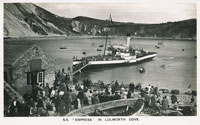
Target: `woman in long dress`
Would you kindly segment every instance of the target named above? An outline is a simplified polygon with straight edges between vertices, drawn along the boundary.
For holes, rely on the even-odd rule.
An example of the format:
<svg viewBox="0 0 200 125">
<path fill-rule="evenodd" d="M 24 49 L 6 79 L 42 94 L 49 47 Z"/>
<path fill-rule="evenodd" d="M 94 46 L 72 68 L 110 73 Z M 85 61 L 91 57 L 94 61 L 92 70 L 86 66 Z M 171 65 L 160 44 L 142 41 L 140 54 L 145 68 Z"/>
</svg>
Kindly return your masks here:
<svg viewBox="0 0 200 125">
<path fill-rule="evenodd" d="M 91 105 L 92 103 L 92 93 L 93 95 L 92 90 L 90 90 L 89 92 L 88 90 L 87 96 L 88 100 L 88 104 Z"/>
<path fill-rule="evenodd" d="M 78 106 L 77 106 L 79 110 L 81 107 L 81 103 L 79 98 L 77 98 L 77 99 L 78 104 L 77 102 Z"/>
<path fill-rule="evenodd" d="M 164 111 L 163 113 L 167 113 L 169 102 L 168 104 L 168 100 L 166 96 L 164 96 L 162 102 L 162 107 Z"/>
</svg>

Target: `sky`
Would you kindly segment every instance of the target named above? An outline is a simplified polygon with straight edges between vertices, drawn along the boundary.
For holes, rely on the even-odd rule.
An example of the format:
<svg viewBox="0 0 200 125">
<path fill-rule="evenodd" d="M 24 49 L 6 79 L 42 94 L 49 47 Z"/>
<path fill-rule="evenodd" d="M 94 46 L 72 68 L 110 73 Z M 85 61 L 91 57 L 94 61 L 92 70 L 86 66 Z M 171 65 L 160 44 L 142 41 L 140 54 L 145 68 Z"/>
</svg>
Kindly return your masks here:
<svg viewBox="0 0 200 125">
<path fill-rule="evenodd" d="M 180 2 L 145 2 L 115 3 L 114 2 L 108 3 L 93 3 L 89 2 L 85 3 L 39 3 L 35 4 L 51 12 L 60 16 L 69 18 L 73 18 L 77 16 L 85 16 L 104 20 L 109 19 L 109 16 L 111 13 L 113 21 L 125 22 L 144 23 L 161 23 L 178 21 L 187 19 L 196 18 L 196 4 L 191 2 L 182 2 L 178 1 Z"/>
</svg>

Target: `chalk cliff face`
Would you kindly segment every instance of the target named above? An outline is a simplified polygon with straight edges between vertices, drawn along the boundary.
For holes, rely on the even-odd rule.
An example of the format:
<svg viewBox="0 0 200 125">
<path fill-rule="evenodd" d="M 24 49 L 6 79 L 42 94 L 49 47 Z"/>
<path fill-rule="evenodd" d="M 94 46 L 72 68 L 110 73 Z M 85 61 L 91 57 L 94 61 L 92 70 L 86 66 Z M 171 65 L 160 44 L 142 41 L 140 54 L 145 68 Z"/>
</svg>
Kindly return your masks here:
<svg viewBox="0 0 200 125">
<path fill-rule="evenodd" d="M 4 9 L 4 35 L 7 36 L 26 36 L 39 35 L 33 31 L 28 23 L 27 23 L 23 20 L 26 18 L 21 11 L 20 12 L 16 5 L 14 4 L 5 4 Z M 30 14 L 30 13 L 28 8 L 26 12 Z M 32 5 L 31 7 L 33 7 Z"/>
<path fill-rule="evenodd" d="M 80 22 L 81 21 L 72 20 L 71 25 L 73 31 L 79 33 L 85 32 L 87 29 L 86 25 Z"/>
<path fill-rule="evenodd" d="M 30 36 L 49 35 L 60 35 L 69 34 L 70 32 L 68 25 L 65 25 L 69 23 L 69 19 L 65 18 L 59 17 L 33 4 L 28 3 L 24 4 L 14 3 L 7 3 L 5 4 L 4 5 L 4 35 L 7 36 Z"/>
<path fill-rule="evenodd" d="M 85 17 L 67 18 L 58 16 L 42 8 L 30 3 L 4 3 L 4 36 L 12 36 L 16 37 L 20 36 L 24 37 L 33 36 L 41 36 L 41 35 L 45 36 L 64 35 L 104 35 L 108 32 L 113 35 L 126 35 L 126 33 L 130 33 L 137 36 L 144 37 L 163 37 L 183 39 L 185 38 L 196 39 L 196 19 L 192 19 L 183 21 L 175 22 L 171 22 L 159 24 L 138 24 L 132 23 L 112 22 L 112 23 L 107 20 L 102 20 Z"/>
</svg>

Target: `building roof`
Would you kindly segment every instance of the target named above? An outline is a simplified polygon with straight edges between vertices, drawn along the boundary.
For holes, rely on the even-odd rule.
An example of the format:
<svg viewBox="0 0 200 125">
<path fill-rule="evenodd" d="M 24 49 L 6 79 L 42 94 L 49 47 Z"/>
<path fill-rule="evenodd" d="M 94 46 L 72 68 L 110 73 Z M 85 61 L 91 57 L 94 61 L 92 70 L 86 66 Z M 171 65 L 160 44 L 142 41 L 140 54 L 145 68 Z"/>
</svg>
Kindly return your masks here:
<svg viewBox="0 0 200 125">
<path fill-rule="evenodd" d="M 35 45 L 32 43 L 23 43 L 19 42 L 21 43 L 17 42 L 4 42 L 4 65 L 11 65 L 27 51 Z"/>
</svg>

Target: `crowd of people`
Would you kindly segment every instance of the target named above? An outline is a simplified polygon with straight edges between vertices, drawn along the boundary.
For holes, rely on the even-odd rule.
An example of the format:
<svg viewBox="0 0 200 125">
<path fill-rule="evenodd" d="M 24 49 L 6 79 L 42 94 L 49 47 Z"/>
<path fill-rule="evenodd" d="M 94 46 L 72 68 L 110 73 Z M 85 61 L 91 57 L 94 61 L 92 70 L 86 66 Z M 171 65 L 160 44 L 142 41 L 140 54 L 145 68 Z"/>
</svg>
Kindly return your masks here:
<svg viewBox="0 0 200 125">
<path fill-rule="evenodd" d="M 33 86 L 31 95 L 27 94 L 23 95 L 24 99 L 21 103 L 16 98 L 12 101 L 8 107 L 8 110 L 6 114 L 8 116 L 61 116 L 65 115 L 71 111 L 75 109 L 78 109 L 84 107 L 82 106 L 86 106 L 100 103 L 113 100 L 131 98 L 131 92 L 134 92 L 134 84 L 130 84 L 130 89 L 127 88 L 125 89 L 123 84 L 119 85 L 118 81 L 113 82 L 109 85 L 104 85 L 104 83 L 101 83 L 97 85 L 99 86 L 92 87 L 93 85 L 92 81 L 88 79 L 83 80 L 83 82 L 70 85 L 65 80 L 69 80 L 67 75 L 62 72 L 57 72 L 56 75 L 55 73 L 56 77 L 53 88 L 52 86 L 51 88 L 47 82 L 45 86 L 41 84 L 37 84 Z"/>
<path fill-rule="evenodd" d="M 32 89 L 32 95 L 27 95 L 29 94 L 24 95 L 24 99 L 21 103 L 16 98 L 12 101 L 8 107 L 7 116 L 63 116 L 75 109 L 81 108 L 85 106 L 92 105 L 108 101 L 116 100 L 121 99 L 134 98 L 134 95 L 136 92 L 138 97 L 143 98 L 145 106 L 145 108 L 150 107 L 150 106 L 156 109 L 160 109 L 167 110 L 169 106 L 169 101 L 165 95 L 162 99 L 158 88 L 150 85 L 146 88 L 142 88 L 141 84 L 137 84 L 131 83 L 126 87 L 123 83 L 119 84 L 117 80 L 113 81 L 109 84 L 105 84 L 102 82 L 96 85 L 90 80 L 86 79 L 81 83 L 77 82 L 70 85 L 69 79 L 69 75 L 62 70 L 55 73 L 55 81 L 52 88 L 47 82 L 45 85 L 39 84 L 34 85 Z M 173 104 L 178 103 L 176 95 L 172 95 L 171 98 Z"/>
<path fill-rule="evenodd" d="M 32 94 L 25 94 L 23 97 L 23 101 L 20 102 L 17 98 L 9 102 L 8 109 L 5 114 L 7 115 L 5 116 L 60 116 L 65 115 L 71 111 L 75 109 L 81 108 L 84 106 L 100 103 L 107 101 L 123 98 L 128 98 L 124 96 L 122 98 L 119 93 L 123 91 L 118 91 L 120 86 L 116 80 L 115 84 L 111 86 L 113 87 L 109 86 L 107 89 L 102 83 L 95 89 L 91 89 L 91 88 L 93 84 L 91 80 L 87 79 L 83 80 L 83 82 L 82 83 L 78 83 L 70 84 L 70 79 L 68 74 L 63 70 L 55 73 L 55 79 L 54 83 L 52 87 L 51 88 L 47 82 L 45 85 L 36 83 L 32 88 Z M 123 90 L 126 95 L 128 94 L 128 90 Z"/>
<path fill-rule="evenodd" d="M 196 113 L 196 105 L 194 97 L 195 96 L 191 96 L 190 101 L 186 102 L 189 103 L 192 105 L 187 111 L 182 111 L 185 109 L 180 109 L 179 107 L 179 103 L 180 103 L 177 96 L 177 92 L 176 94 L 173 94 L 172 91 L 170 95 L 169 92 L 165 93 L 167 91 L 159 91 L 164 89 L 158 89 L 157 85 L 156 87 L 149 85 L 149 86 L 145 88 L 145 89 L 141 91 L 141 94 L 143 98 L 144 102 L 144 109 L 148 109 L 147 110 L 148 113 L 148 110 L 152 110 L 156 111 L 157 114 L 165 114 L 165 115 L 170 113 L 170 110 L 177 111 L 179 111 L 178 110 L 183 112 L 184 113 L 180 115 L 185 115 L 184 112 L 187 112 L 187 115 L 191 115 Z"/>
</svg>

